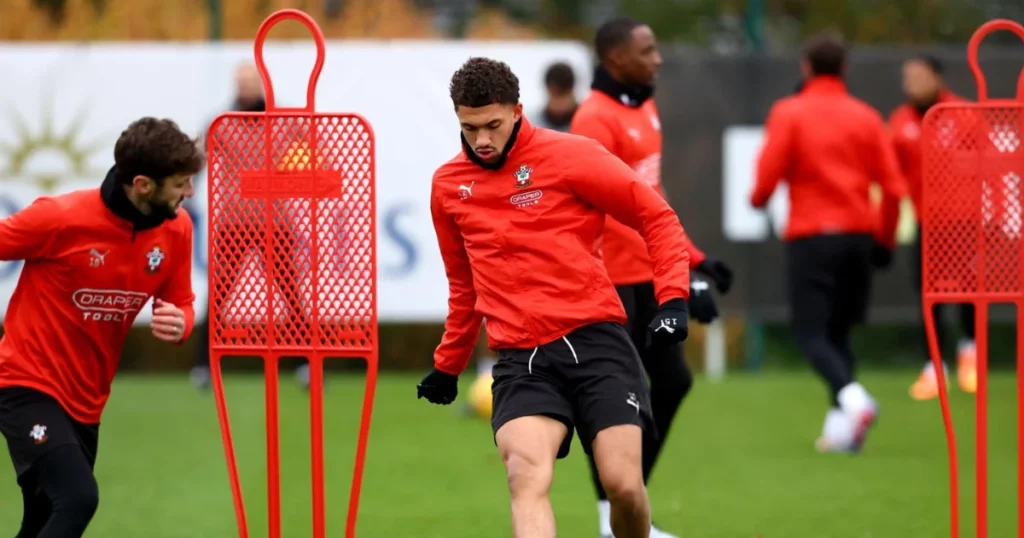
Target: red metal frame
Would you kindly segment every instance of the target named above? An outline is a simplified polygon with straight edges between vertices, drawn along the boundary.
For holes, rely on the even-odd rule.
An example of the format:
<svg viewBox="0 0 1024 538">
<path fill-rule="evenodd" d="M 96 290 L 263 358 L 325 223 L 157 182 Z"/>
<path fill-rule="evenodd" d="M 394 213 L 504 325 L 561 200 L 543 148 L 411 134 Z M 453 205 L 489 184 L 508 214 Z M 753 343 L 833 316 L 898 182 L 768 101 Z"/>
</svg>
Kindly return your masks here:
<svg viewBox="0 0 1024 538">
<path fill-rule="evenodd" d="M 922 213 L 922 305 L 931 359 L 937 374 L 940 402 L 950 458 L 950 477 L 951 537 L 957 538 L 960 532 L 958 466 L 955 436 L 941 354 L 938 344 L 932 308 L 937 303 L 971 303 L 975 305 L 977 365 L 976 419 L 977 538 L 988 538 L 988 457 L 988 306 L 1001 303 L 1017 305 L 1018 456 L 1018 536 L 1024 537 L 1024 473 L 1024 431 L 1024 263 L 1024 239 L 993 238 L 992 224 L 981 224 L 994 211 L 992 199 L 998 198 L 1004 203 L 1015 195 L 984 192 L 991 188 L 993 167 L 1004 166 L 1024 177 L 1024 149 L 1019 148 L 1000 155 L 992 155 L 991 122 L 1009 119 L 1018 133 L 1024 133 L 1024 72 L 1019 77 L 1017 99 L 989 99 L 986 81 L 977 60 L 978 49 L 985 37 L 996 31 L 1012 31 L 1024 41 L 1024 26 L 1009 20 L 993 20 L 979 27 L 968 44 L 968 61 L 977 84 L 978 101 L 946 103 L 935 106 L 926 114 L 923 125 L 924 165 Z M 995 276 L 987 273 L 989 269 L 1011 254 L 1019 261 L 1013 271 Z M 965 199 L 977 199 L 978 203 L 963 220 L 957 221 L 955 205 L 963 213 L 963 192 L 969 193 Z M 951 279 L 950 262 L 962 262 L 973 269 L 961 273 L 962 280 Z M 950 248 L 960 251 L 960 259 L 949 253 Z M 948 131 L 951 125 L 962 130 L 951 135 Z M 1019 225 L 1020 214 L 1013 217 Z"/>
<path fill-rule="evenodd" d="M 259 356 L 265 363 L 269 537 L 281 537 L 281 509 L 278 392 L 278 361 L 283 357 L 305 356 L 309 361 L 310 379 L 313 537 L 326 537 L 324 486 L 323 405 L 323 367 L 325 358 L 354 358 L 367 360 L 366 383 L 349 502 L 345 537 L 354 537 L 378 368 L 376 245 L 375 142 L 370 124 L 358 115 L 315 112 L 315 90 L 325 58 L 324 36 L 315 21 L 306 13 L 290 8 L 272 13 L 259 28 L 254 45 L 255 61 L 264 85 L 267 111 L 260 113 L 225 113 L 214 120 L 207 135 L 209 212 L 210 366 L 240 538 L 248 538 L 249 533 L 224 390 L 221 361 L 226 356 Z M 273 85 L 263 60 L 263 45 L 272 26 L 289 18 L 307 26 L 316 44 L 317 58 L 308 83 L 305 107 L 287 108 L 276 106 Z M 227 281 L 244 279 L 238 265 L 253 251 L 262 261 L 266 274 L 265 282 L 251 282 L 252 287 L 260 287 L 267 307 L 259 321 L 232 326 L 223 320 L 232 315 Z M 340 281 L 350 254 L 330 231 L 320 231 L 321 222 L 333 219 L 365 231 L 345 232 L 363 238 L 355 281 L 349 274 L 342 289 L 323 290 L 329 277 Z M 303 308 L 287 305 L 291 310 L 284 322 L 276 319 L 277 294 L 283 286 L 296 295 L 303 277 L 311 290 Z M 309 164 L 300 170 L 282 170 L 278 156 L 284 146 L 300 144 L 311 154 Z M 279 212 L 281 206 L 305 208 L 311 218 L 302 230 L 291 230 Z M 285 242 L 297 243 L 300 235 L 306 240 L 308 269 L 301 275 L 293 266 L 297 245 L 283 251 L 276 248 Z M 355 167 L 332 165 L 330 161 L 356 160 L 339 147 L 356 135 L 361 150 Z M 246 210 L 231 207 L 255 203 L 263 216 L 241 225 L 229 219 L 246 220 Z M 320 274 L 324 263 L 336 263 L 335 276 Z M 338 206 L 344 190 L 358 207 Z M 361 211 L 358 222 L 346 214 Z M 323 249 L 336 260 L 324 260 Z"/>
</svg>

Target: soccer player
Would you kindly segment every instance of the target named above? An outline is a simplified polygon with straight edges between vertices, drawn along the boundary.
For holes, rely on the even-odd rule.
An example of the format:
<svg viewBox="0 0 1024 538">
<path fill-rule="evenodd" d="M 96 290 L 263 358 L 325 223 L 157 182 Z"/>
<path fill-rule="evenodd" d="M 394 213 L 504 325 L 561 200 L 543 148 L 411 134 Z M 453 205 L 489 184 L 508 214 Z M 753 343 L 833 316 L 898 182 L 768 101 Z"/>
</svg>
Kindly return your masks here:
<svg viewBox="0 0 1024 538">
<path fill-rule="evenodd" d="M 905 186 L 880 113 L 848 93 L 843 79 L 846 63 L 846 48 L 838 38 L 826 35 L 813 37 L 805 46 L 801 66 L 806 82 L 798 94 L 785 97 L 773 104 L 766 122 L 766 141 L 759 157 L 751 203 L 756 209 L 765 207 L 779 182 L 785 180 L 789 185 L 790 211 L 784 239 L 793 329 L 798 346 L 829 387 L 831 404 L 817 448 L 826 451 L 858 451 L 878 413 L 877 403 L 856 379 L 854 354 L 849 341 L 852 328 L 864 320 L 870 294 L 873 251 L 891 257 L 897 220 L 889 211 L 880 223 L 869 196 L 870 184 L 879 183 L 885 195 L 900 198 L 905 194 Z"/>
<path fill-rule="evenodd" d="M 624 325 L 627 315 L 603 264 L 599 245 L 606 213 L 638 230 L 645 240 L 654 268 L 655 296 L 661 308 L 649 327 L 646 345 L 667 346 L 684 340 L 687 334 L 687 300 L 689 292 L 687 237 L 672 208 L 625 164 L 592 139 L 535 127 L 522 115 L 518 79 L 506 64 L 486 58 L 472 58 L 454 73 L 449 90 L 461 128 L 463 150 L 434 173 L 430 208 L 449 283 L 449 310 L 443 338 L 434 355 L 435 368 L 418 385 L 418 395 L 435 404 L 449 405 L 456 398 L 458 377 L 467 365 L 484 317 L 490 346 L 500 357 L 494 368 L 492 426 L 497 447 L 507 470 L 514 536 L 542 538 L 555 537 L 555 522 L 548 495 L 556 460 L 567 456 L 575 429 L 586 453 L 593 453 L 610 504 L 612 529 L 618 538 L 646 538 L 650 531 L 649 503 L 643 481 L 641 459 L 643 430 L 653 425 L 645 371 Z"/>
<path fill-rule="evenodd" d="M 656 73 L 661 61 L 654 34 L 649 27 L 629 18 L 614 18 L 597 29 L 595 41 L 597 55 L 600 61 L 593 78 L 592 90 L 576 112 L 570 132 L 593 138 L 631 167 L 641 179 L 661 194 L 661 163 L 662 137 L 660 120 L 653 98 Z M 644 437 L 643 474 L 646 484 L 663 446 L 673 419 L 692 385 L 692 375 L 682 358 L 682 345 L 652 348 L 644 347 L 645 328 L 657 314 L 651 261 L 642 238 L 637 232 L 609 216 L 606 220 L 603 242 L 606 268 L 627 313 L 627 327 L 649 376 L 655 431 Z M 690 267 L 706 274 L 724 294 L 732 284 L 732 270 L 723 263 L 709 259 L 691 244 L 688 248 Z M 699 322 L 710 323 L 718 314 L 707 283 L 691 276 L 690 315 Z M 591 456 L 591 473 L 597 494 L 600 535 L 605 538 L 612 537 L 607 496 L 600 483 L 595 462 Z M 652 527 L 651 538 L 672 538 L 671 534 Z"/>
<path fill-rule="evenodd" d="M 569 64 L 562 62 L 555 62 L 546 69 L 544 77 L 544 81 L 547 94 L 547 100 L 544 106 L 535 117 L 534 121 L 537 126 L 567 133 L 578 105 L 575 93 L 576 80 L 575 73 Z"/>
<path fill-rule="evenodd" d="M 936 104 L 961 99 L 946 88 L 942 75 L 943 67 L 939 59 L 929 56 L 919 56 L 904 62 L 902 85 L 907 101 L 891 113 L 889 120 L 889 128 L 901 169 L 908 183 L 911 199 L 916 208 L 921 208 L 922 170 L 921 123 L 926 112 Z M 974 321 L 975 311 L 973 304 L 965 303 L 959 307 L 959 325 L 963 335 L 958 344 L 957 369 L 959 385 L 965 392 L 972 393 L 976 391 L 977 381 Z M 911 397 L 916 400 L 928 400 L 938 396 L 937 376 L 931 361 L 926 359 L 925 368 L 909 390 Z M 919 222 L 918 231 L 911 260 L 912 283 L 916 292 L 921 293 L 922 246 Z M 945 305 L 936 304 L 933 310 L 940 350 L 947 341 L 942 315 Z M 900 199 L 885 198 L 883 202 L 883 210 L 898 213 Z M 925 352 L 927 358 L 928 348 L 925 339 Z"/>
<path fill-rule="evenodd" d="M 191 178 L 204 160 L 199 147 L 169 119 L 141 118 L 122 132 L 114 147 L 114 163 L 99 188 L 81 190 L 62 195 L 41 197 L 14 215 L 0 221 L 0 261 L 24 260 L 24 267 L 6 313 L 4 337 L 0 341 L 0 431 L 6 439 L 23 497 L 24 511 L 18 538 L 72 538 L 82 536 L 98 507 L 98 488 L 93 469 L 97 454 L 99 425 L 126 337 L 140 309 L 153 297 L 152 335 L 166 342 L 179 344 L 189 336 L 194 319 L 192 286 L 192 222 L 180 204 L 194 193 Z"/>
</svg>

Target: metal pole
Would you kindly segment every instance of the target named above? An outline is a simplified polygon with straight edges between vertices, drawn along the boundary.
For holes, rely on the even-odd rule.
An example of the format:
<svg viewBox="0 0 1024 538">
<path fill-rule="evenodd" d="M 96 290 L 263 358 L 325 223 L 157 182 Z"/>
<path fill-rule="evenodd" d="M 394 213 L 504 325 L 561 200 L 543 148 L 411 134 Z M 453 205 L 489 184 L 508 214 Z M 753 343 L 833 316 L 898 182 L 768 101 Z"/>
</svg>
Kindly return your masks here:
<svg viewBox="0 0 1024 538">
<path fill-rule="evenodd" d="M 209 17 L 209 39 L 212 41 L 219 41 L 223 39 L 223 9 L 222 0 L 207 0 L 208 13 Z"/>
<path fill-rule="evenodd" d="M 763 27 L 765 9 L 763 0 L 747 0 L 747 4 L 744 23 L 753 54 L 750 58 L 751 68 L 750 73 L 758 73 L 756 64 L 759 56 L 763 53 L 765 48 Z M 764 358 L 764 350 L 763 325 L 759 311 L 748 315 L 745 332 L 746 365 L 749 369 L 758 370 L 763 366 Z M 754 80 L 752 80 L 754 87 L 760 87 L 759 75 L 753 75 Z M 751 262 L 748 267 L 753 270 L 754 260 L 747 260 Z M 771 217 L 766 217 L 771 228 Z"/>
<path fill-rule="evenodd" d="M 754 51 L 761 52 L 764 50 L 764 25 L 765 11 L 764 0 L 747 0 L 747 5 L 744 20 L 745 29 L 749 40 Z"/>
</svg>

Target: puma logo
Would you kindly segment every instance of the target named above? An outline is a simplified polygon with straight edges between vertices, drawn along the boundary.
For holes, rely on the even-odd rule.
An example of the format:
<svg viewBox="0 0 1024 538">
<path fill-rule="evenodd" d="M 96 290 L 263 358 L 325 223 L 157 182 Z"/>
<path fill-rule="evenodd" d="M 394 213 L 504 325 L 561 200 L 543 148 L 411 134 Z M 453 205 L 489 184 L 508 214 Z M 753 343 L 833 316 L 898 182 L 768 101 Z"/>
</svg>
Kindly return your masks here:
<svg viewBox="0 0 1024 538">
<path fill-rule="evenodd" d="M 677 323 L 675 318 L 670 319 L 665 319 L 661 320 L 660 325 L 655 331 L 656 332 L 660 331 L 663 329 L 670 334 L 673 334 L 676 330 L 674 326 Z"/>
<path fill-rule="evenodd" d="M 638 401 L 635 393 L 630 392 L 625 402 L 636 409 L 638 415 L 640 411 L 640 405 Z"/>
<path fill-rule="evenodd" d="M 465 200 L 472 196 L 472 188 L 475 183 L 475 181 L 468 185 L 459 185 L 458 192 L 460 199 Z"/>
<path fill-rule="evenodd" d="M 90 260 L 90 267 L 97 267 L 101 266 L 105 264 L 105 257 L 109 252 L 109 250 L 101 253 L 97 249 L 94 248 L 90 250 L 91 259 Z"/>
</svg>

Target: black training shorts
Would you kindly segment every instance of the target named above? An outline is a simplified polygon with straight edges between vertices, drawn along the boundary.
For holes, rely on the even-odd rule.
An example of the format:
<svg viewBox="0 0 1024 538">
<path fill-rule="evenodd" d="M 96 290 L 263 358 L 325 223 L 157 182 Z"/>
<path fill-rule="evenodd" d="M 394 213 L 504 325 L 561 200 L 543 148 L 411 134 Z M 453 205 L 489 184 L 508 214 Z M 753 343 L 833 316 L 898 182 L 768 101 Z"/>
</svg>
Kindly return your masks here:
<svg viewBox="0 0 1024 538">
<path fill-rule="evenodd" d="M 564 423 L 569 431 L 558 452 L 557 458 L 567 457 L 575 427 L 585 452 L 590 453 L 592 442 L 600 430 L 617 425 L 636 424 L 647 430 L 652 424 L 649 390 L 646 374 L 636 349 L 623 326 L 609 322 L 584 326 L 557 340 L 533 349 L 498 349 L 498 361 L 492 369 L 493 412 L 491 421 L 494 433 L 507 422 L 520 417 L 540 415 L 551 417 Z"/>
<path fill-rule="evenodd" d="M 95 463 L 98 446 L 99 425 L 84 424 L 71 418 L 57 401 L 44 393 L 24 387 L 0 387 L 0 431 L 6 439 L 15 470 L 19 477 L 29 470 L 36 460 L 54 448 L 69 444 L 79 445 L 91 466 Z"/>
</svg>

